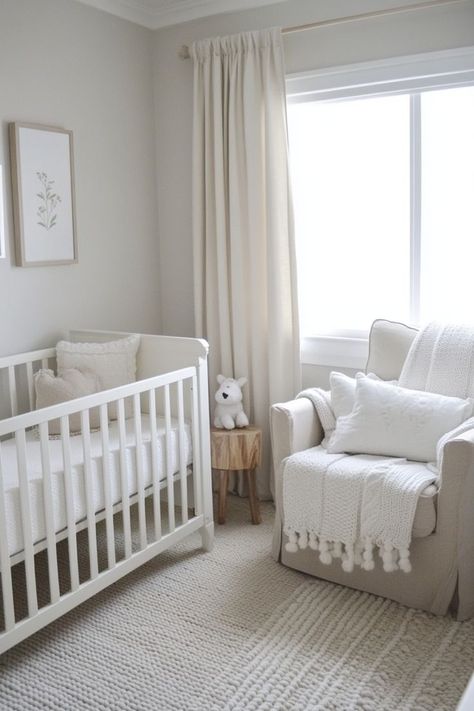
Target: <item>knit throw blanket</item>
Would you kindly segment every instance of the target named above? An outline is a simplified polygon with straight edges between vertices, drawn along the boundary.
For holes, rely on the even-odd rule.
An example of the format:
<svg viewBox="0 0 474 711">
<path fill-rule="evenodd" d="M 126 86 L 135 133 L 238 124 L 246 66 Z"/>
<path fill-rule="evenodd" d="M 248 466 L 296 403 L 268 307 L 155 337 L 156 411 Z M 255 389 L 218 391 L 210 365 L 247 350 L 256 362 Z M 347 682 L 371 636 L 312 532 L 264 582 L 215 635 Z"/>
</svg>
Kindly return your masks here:
<svg viewBox="0 0 474 711">
<path fill-rule="evenodd" d="M 474 397 L 474 328 L 465 326 L 444 324 L 432 322 L 417 334 L 408 354 L 399 379 L 399 385 L 406 388 L 431 392 L 463 398 Z"/>
<path fill-rule="evenodd" d="M 328 564 L 340 557 L 344 571 L 351 572 L 357 564 L 369 572 L 375 567 L 374 554 L 378 549 L 386 572 L 398 571 L 411 572 L 410 549 L 414 518 L 420 494 L 438 482 L 443 448 L 449 439 L 474 426 L 474 417 L 440 439 L 437 467 L 400 459 L 367 455 L 327 454 L 323 445 L 289 456 L 283 464 L 283 496 L 284 530 L 289 539 L 286 545 L 286 551 L 294 552 L 308 547 L 318 552 L 321 563 Z M 460 397 L 474 396 L 474 329 L 432 323 L 420 332 L 414 340 L 401 374 L 399 384 L 404 387 Z M 336 424 L 330 405 L 329 392 L 313 388 L 300 394 L 314 403 L 327 437 Z"/>
<path fill-rule="evenodd" d="M 428 486 L 437 481 L 437 475 L 424 464 L 398 459 L 368 455 L 328 454 L 322 445 L 293 455 L 286 460 L 283 473 L 283 489 L 284 529 L 289 538 L 285 550 L 292 552 L 309 547 L 318 552 L 321 563 L 329 564 L 336 558 L 341 558 L 343 570 L 351 573 L 356 564 L 368 571 L 374 568 L 374 549 L 378 549 L 385 571 L 390 572 L 399 569 L 410 572 L 409 550 L 414 518 L 419 495 Z"/>
</svg>

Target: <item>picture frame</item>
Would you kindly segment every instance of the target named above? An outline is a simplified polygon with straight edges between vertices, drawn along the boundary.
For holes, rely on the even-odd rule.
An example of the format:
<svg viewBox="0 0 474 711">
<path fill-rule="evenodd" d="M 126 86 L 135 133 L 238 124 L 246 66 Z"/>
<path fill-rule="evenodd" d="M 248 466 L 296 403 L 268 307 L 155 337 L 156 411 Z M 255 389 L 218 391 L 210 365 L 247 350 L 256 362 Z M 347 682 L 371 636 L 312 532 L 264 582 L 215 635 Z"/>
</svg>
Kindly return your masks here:
<svg viewBox="0 0 474 711">
<path fill-rule="evenodd" d="M 78 261 L 75 209 L 73 135 L 71 130 L 31 123 L 14 122 L 9 125 L 15 246 L 17 266 L 43 266 L 73 264 Z"/>
</svg>

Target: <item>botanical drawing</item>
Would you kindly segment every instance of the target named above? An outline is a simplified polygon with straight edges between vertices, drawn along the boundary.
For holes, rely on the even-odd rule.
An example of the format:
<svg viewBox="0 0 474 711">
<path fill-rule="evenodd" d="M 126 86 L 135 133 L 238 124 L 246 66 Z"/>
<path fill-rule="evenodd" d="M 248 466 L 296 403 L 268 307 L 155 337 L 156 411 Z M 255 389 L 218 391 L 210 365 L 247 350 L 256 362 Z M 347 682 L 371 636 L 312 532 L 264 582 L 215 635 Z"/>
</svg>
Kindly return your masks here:
<svg viewBox="0 0 474 711">
<path fill-rule="evenodd" d="M 37 171 L 36 175 L 42 186 L 42 191 L 36 194 L 40 201 L 40 205 L 37 210 L 38 224 L 43 227 L 48 231 L 56 225 L 57 215 L 55 211 L 56 207 L 61 201 L 60 196 L 53 191 L 54 180 L 48 178 L 48 175 L 44 172 Z"/>
</svg>

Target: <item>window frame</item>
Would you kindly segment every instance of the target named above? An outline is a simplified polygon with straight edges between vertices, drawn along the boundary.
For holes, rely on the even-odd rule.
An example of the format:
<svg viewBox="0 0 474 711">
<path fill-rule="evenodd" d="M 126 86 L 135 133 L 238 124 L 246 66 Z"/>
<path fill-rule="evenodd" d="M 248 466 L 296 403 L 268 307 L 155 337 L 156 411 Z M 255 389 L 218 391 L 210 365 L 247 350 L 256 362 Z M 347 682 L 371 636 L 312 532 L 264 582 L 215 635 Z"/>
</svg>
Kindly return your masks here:
<svg viewBox="0 0 474 711">
<path fill-rule="evenodd" d="M 401 93 L 410 94 L 410 307 L 412 323 L 418 323 L 420 311 L 421 235 L 421 105 L 420 94 L 426 91 L 474 85 L 474 45 L 456 49 L 392 58 L 290 74 L 286 78 L 287 103 L 291 104 L 311 101 L 331 101 Z M 301 338 L 301 363 L 306 364 L 355 368 L 364 367 L 368 351 L 368 334 L 351 331 Z"/>
</svg>

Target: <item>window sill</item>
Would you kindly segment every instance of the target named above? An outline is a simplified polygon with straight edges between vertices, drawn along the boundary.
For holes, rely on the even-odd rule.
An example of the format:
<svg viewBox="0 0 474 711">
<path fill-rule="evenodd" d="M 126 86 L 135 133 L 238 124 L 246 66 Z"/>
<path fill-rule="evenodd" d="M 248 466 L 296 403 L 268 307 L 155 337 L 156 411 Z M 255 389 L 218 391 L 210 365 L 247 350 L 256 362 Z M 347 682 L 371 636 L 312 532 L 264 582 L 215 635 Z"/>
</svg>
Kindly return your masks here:
<svg viewBox="0 0 474 711">
<path fill-rule="evenodd" d="M 368 339 L 337 337 L 317 336 L 319 337 L 307 337 L 301 339 L 301 363 L 309 365 L 332 366 L 356 369 L 365 369 L 368 356 Z"/>
</svg>

